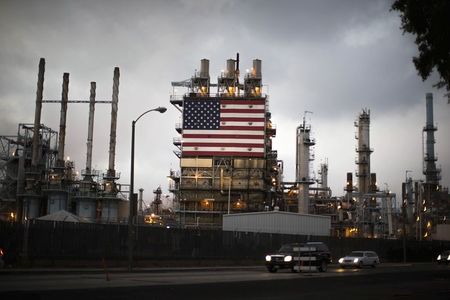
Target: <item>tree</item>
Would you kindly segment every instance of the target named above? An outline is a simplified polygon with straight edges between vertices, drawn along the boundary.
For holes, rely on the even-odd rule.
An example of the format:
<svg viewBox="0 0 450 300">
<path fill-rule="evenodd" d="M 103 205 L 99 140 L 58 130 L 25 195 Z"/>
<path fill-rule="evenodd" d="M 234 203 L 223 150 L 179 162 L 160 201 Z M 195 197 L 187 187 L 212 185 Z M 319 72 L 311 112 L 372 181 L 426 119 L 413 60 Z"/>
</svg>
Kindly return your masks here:
<svg viewBox="0 0 450 300">
<path fill-rule="evenodd" d="M 434 86 L 438 88 L 446 88 L 450 103 L 450 0 L 396 0 L 392 5 L 391 10 L 400 12 L 401 22 L 401 29 L 403 29 L 403 33 L 407 32 L 416 36 L 415 42 L 418 47 L 419 55 L 413 58 L 413 62 L 422 80 L 426 80 L 435 69 L 438 72 L 440 77 L 438 82 Z"/>
</svg>

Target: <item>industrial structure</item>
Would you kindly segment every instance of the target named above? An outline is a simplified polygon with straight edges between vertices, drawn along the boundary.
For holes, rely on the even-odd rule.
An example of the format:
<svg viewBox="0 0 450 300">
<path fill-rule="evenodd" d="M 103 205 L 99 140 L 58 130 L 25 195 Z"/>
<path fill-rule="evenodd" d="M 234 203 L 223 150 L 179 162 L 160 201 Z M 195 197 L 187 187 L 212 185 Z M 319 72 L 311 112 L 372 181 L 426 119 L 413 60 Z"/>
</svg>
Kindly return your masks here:
<svg viewBox="0 0 450 300">
<path fill-rule="evenodd" d="M 172 83 L 174 91 L 170 103 L 180 112 L 182 121 L 175 126 L 180 136 L 172 140 L 177 149 L 173 152 L 179 158 L 179 170 L 169 170 L 169 189 L 173 196 L 173 208 L 167 208 L 162 205 L 168 198 L 159 186 L 153 191 L 154 199 L 150 205 L 144 205 L 143 189 L 139 189 L 139 201 L 136 209 L 137 223 L 145 223 L 156 226 L 210 228 L 241 226 L 246 218 L 258 228 L 258 222 L 265 220 L 290 224 L 323 223 L 324 231 L 340 237 L 393 238 L 401 236 L 420 240 L 429 238 L 450 219 L 450 198 L 447 189 L 440 185 L 440 170 L 436 165 L 433 111 L 433 98 L 431 93 L 426 95 L 426 123 L 423 129 L 423 179 L 413 180 L 406 172 L 402 190 L 402 205 L 397 209 L 396 194 L 390 191 L 387 184 L 383 190 L 378 186 L 376 173 L 371 171 L 371 156 L 374 151 L 370 144 L 370 110 L 364 108 L 355 121 L 356 133 L 356 171 L 347 173 L 343 196 L 334 196 L 328 184 L 329 164 L 327 158 L 321 163 L 316 177 L 313 168 L 315 140 L 312 133 L 312 126 L 306 120 L 307 110 L 296 130 L 295 181 L 283 181 L 284 165 L 271 143 L 276 134 L 276 127 L 272 123 L 268 96 L 263 92 L 261 59 L 254 59 L 252 68 L 241 78 L 238 53 L 235 59 L 227 59 L 225 70 L 220 73 L 215 84 L 210 81 L 209 59 L 201 59 L 200 70 L 187 80 Z M 91 82 L 89 100 L 69 100 L 69 73 L 63 73 L 61 100 L 43 100 L 45 60 L 41 59 L 39 65 L 34 123 L 19 123 L 17 134 L 0 136 L 0 219 L 18 221 L 34 219 L 64 211 L 70 212 L 85 221 L 105 223 L 124 222 L 128 216 L 128 184 L 118 184 L 121 174 L 115 170 L 115 156 L 119 85 L 119 68 L 114 68 L 112 100 L 96 100 L 96 82 Z M 89 105 L 86 157 L 86 164 L 80 175 L 75 171 L 75 163 L 65 156 L 66 122 L 69 104 L 82 103 Z M 96 104 L 111 104 L 111 118 L 108 169 L 104 172 L 92 169 L 92 159 L 95 112 Z M 41 123 L 41 111 L 46 103 L 57 103 L 61 105 L 59 131 L 54 130 Z M 178 86 L 187 90 L 182 96 L 175 93 Z"/>
<path fill-rule="evenodd" d="M 358 180 L 356 185 L 353 184 L 353 174 L 348 171 L 346 185 L 344 189 L 345 194 L 338 205 L 337 219 L 334 227 L 336 235 L 349 237 L 390 238 L 395 236 L 396 223 L 394 222 L 396 211 L 396 194 L 389 191 L 388 186 L 382 191 L 378 186 L 376 173 L 371 173 L 371 159 L 370 157 L 374 150 L 370 146 L 370 110 L 363 109 L 355 123 L 357 130 L 355 137 L 357 141 L 357 146 L 355 150 L 357 154 L 355 162 L 357 167 L 356 176 Z"/>
<path fill-rule="evenodd" d="M 276 129 L 271 120 L 268 97 L 263 92 L 261 60 L 257 59 L 253 60 L 253 67 L 245 75 L 241 83 L 239 64 L 239 53 L 236 58 L 227 60 L 226 68 L 217 79 L 217 83 L 210 83 L 209 60 L 201 59 L 200 72 L 196 72 L 191 79 L 172 83 L 173 87 L 186 87 L 189 91 L 182 96 L 172 95 L 170 101 L 182 114 L 182 124 L 177 124 L 176 128 L 181 138 L 174 138 L 174 145 L 179 148 L 174 152 L 180 158 L 180 171 L 171 171 L 169 176 L 170 182 L 169 188 L 174 196 L 174 208 L 181 226 L 221 227 L 223 214 L 269 210 L 278 206 L 281 199 L 280 179 L 282 172 L 282 163 L 278 160 L 277 151 L 272 148 L 272 139 L 276 134 Z"/>
<path fill-rule="evenodd" d="M 443 224 L 447 224 L 450 217 L 450 196 L 447 188 L 442 187 L 440 183 L 441 178 L 440 174 L 441 170 L 436 166 L 437 158 L 434 150 L 435 138 L 434 133 L 438 128 L 434 125 L 433 108 L 433 93 L 426 93 L 426 123 L 422 130 L 423 168 L 423 174 L 426 179 L 413 180 L 413 178 L 407 176 L 410 171 L 406 171 L 405 181 L 402 185 L 402 210 L 405 235 L 419 240 L 431 238 L 436 232 L 436 228 L 441 228 Z"/>
<path fill-rule="evenodd" d="M 311 125 L 307 124 L 304 116 L 302 124 L 297 127 L 296 170 L 296 182 L 282 182 L 283 198 L 282 210 L 307 214 L 315 214 L 330 217 L 332 234 L 336 236 L 353 237 L 391 237 L 395 235 L 395 199 L 396 195 L 388 190 L 380 191 L 377 185 L 375 173 L 371 173 L 370 164 L 370 156 L 373 150 L 370 146 L 370 110 L 364 109 L 355 123 L 357 145 L 356 149 L 357 157 L 355 161 L 357 169 L 356 174 L 358 181 L 356 185 L 353 184 L 353 173 L 347 173 L 347 183 L 344 189 L 345 195 L 341 197 L 334 197 L 328 185 L 328 160 L 320 164 L 320 169 L 318 170 L 319 178 L 315 178 L 312 171 L 311 163 L 314 159 L 313 148 L 317 142 L 311 136 Z"/>
<path fill-rule="evenodd" d="M 117 183 L 120 175 L 115 169 L 115 155 L 119 84 L 119 68 L 114 68 L 112 101 L 96 100 L 96 82 L 90 82 L 90 100 L 69 100 L 68 94 L 69 88 L 69 73 L 64 73 L 61 99 L 55 100 L 43 100 L 45 60 L 41 57 L 39 65 L 34 123 L 30 124 L 23 123 L 19 124 L 17 135 L 0 136 L 0 209 L 3 219 L 8 218 L 19 221 L 33 219 L 62 210 L 68 211 L 91 222 L 118 222 L 121 218 L 120 207 L 125 207 L 125 198 L 122 194 L 121 185 Z M 86 167 L 81 173 L 81 179 L 76 175 L 74 162 L 65 156 L 66 122 L 69 103 L 89 103 L 89 118 L 87 138 Z M 109 163 L 108 170 L 102 174 L 97 170 L 92 169 L 92 155 L 95 105 L 101 103 L 111 104 L 111 125 L 109 151 Z M 59 133 L 41 123 L 41 111 L 45 103 L 61 103 Z"/>
</svg>

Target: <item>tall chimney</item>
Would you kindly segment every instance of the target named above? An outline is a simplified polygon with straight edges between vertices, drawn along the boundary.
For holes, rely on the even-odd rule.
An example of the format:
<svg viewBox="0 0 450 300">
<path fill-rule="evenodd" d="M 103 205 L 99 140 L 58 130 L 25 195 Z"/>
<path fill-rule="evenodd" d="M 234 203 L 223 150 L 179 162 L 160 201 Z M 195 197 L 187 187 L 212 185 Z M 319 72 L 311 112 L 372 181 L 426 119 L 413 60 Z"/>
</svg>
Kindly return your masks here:
<svg viewBox="0 0 450 300">
<path fill-rule="evenodd" d="M 32 146 L 32 167 L 36 167 L 39 162 L 39 150 L 40 138 L 39 136 L 40 132 L 41 112 L 42 108 L 43 88 L 44 81 L 45 65 L 45 59 L 41 57 L 39 64 L 38 80 L 37 84 L 36 101 L 35 113 L 34 126 L 34 130 Z"/>
<path fill-rule="evenodd" d="M 358 148 L 355 150 L 358 154 L 357 164 L 358 166 L 358 192 L 362 194 L 370 193 L 370 156 L 373 151 L 370 147 L 370 110 L 364 109 L 359 116 L 359 120 L 355 125 L 358 129 Z"/>
<path fill-rule="evenodd" d="M 65 143 L 66 129 L 66 121 L 68 101 L 69 74 L 70 73 L 63 73 L 62 96 L 61 100 L 60 123 L 59 136 L 58 151 L 58 155 L 57 160 L 60 168 L 64 166 Z"/>
<path fill-rule="evenodd" d="M 86 169 L 86 173 L 87 175 L 91 175 L 92 167 L 92 156 L 93 142 L 94 120 L 95 107 L 96 91 L 96 82 L 91 82 L 90 85 L 90 92 L 89 113 L 88 127 L 87 148 Z"/>
<path fill-rule="evenodd" d="M 138 208 L 139 213 L 141 213 L 142 215 L 143 209 L 143 193 L 144 189 L 142 188 L 140 188 L 139 191 Z"/>
<path fill-rule="evenodd" d="M 423 172 L 426 177 L 426 183 L 439 185 L 440 176 L 440 170 L 436 168 L 436 164 L 437 158 L 435 157 L 434 148 L 435 140 L 434 133 L 438 128 L 434 126 L 433 115 L 433 93 L 426 93 L 426 125 L 423 130 L 426 134 L 426 152 L 424 156 L 424 168 Z"/>
<path fill-rule="evenodd" d="M 115 157 L 116 137 L 117 117 L 118 105 L 119 83 L 120 72 L 118 67 L 115 67 L 114 71 L 113 86 L 112 100 L 111 119 L 110 141 L 109 156 L 109 165 L 107 175 L 112 178 L 116 177 L 115 166 Z"/>
</svg>

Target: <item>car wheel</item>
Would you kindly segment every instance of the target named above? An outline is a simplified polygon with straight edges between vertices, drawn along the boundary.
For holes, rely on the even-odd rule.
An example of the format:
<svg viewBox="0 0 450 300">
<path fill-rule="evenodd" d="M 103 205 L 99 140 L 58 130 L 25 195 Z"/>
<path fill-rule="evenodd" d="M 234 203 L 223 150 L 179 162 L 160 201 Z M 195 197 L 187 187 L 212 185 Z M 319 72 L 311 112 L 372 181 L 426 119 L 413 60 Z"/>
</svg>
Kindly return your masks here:
<svg viewBox="0 0 450 300">
<path fill-rule="evenodd" d="M 361 268 L 360 269 L 363 267 L 363 263 L 361 262 L 359 262 L 357 266 L 357 268 Z"/>
<path fill-rule="evenodd" d="M 267 267 L 267 268 L 270 273 L 276 273 L 277 272 L 277 268 L 273 267 L 274 266 L 271 266 Z"/>
<path fill-rule="evenodd" d="M 372 268 L 376 268 L 377 263 L 375 260 L 371 266 Z"/>
<path fill-rule="evenodd" d="M 319 269 L 320 272 L 326 272 L 327 270 L 327 265 L 326 261 L 322 261 L 320 266 Z"/>
<path fill-rule="evenodd" d="M 292 274 L 293 273 L 297 273 L 298 272 L 295 267 L 297 266 L 292 266 L 291 269 Z"/>
</svg>

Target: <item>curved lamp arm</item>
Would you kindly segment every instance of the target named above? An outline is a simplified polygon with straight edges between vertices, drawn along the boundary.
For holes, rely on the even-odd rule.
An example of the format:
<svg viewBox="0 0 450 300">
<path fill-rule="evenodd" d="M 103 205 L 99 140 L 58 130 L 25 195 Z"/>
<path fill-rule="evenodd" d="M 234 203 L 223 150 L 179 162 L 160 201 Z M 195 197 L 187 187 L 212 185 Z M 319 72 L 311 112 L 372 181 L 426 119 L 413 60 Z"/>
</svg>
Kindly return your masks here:
<svg viewBox="0 0 450 300">
<path fill-rule="evenodd" d="M 152 111 L 157 111 L 161 113 L 165 113 L 163 112 L 167 111 L 167 108 L 163 107 L 156 107 L 158 108 L 148 110 L 141 114 L 137 119 L 133 121 L 135 123 L 143 116 L 148 113 Z"/>
</svg>

